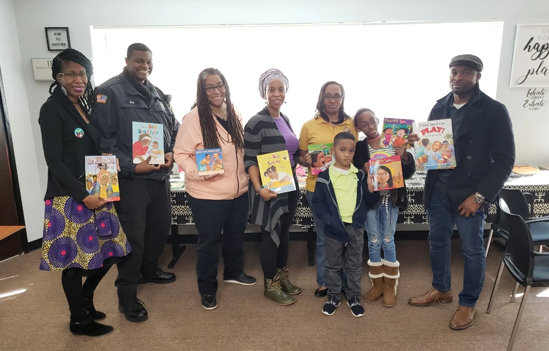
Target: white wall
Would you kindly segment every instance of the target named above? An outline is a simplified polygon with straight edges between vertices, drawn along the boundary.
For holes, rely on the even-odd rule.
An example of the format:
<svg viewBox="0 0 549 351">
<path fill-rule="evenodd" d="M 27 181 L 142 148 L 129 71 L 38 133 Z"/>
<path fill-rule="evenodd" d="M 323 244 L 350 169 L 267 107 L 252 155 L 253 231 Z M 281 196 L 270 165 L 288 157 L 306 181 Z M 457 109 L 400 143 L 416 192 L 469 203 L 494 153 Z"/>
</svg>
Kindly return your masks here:
<svg viewBox="0 0 549 351">
<path fill-rule="evenodd" d="M 12 132 L 12 139 L 20 185 L 24 213 L 29 241 L 40 238 L 42 234 L 44 209 L 42 200 L 44 193 L 38 178 L 46 176 L 39 173 L 37 162 L 37 156 L 35 152 L 35 142 L 29 132 L 36 128 L 34 119 L 30 117 L 24 78 L 22 72 L 30 66 L 25 67 L 24 63 L 21 59 L 14 10 L 12 0 L 0 0 L 0 49 L 0 68 L 4 89 L 3 93 L 6 104 L 6 116 Z"/>
<path fill-rule="evenodd" d="M 513 119 L 517 144 L 517 164 L 549 165 L 546 137 L 532 137 L 532 132 L 549 130 L 549 107 L 533 112 L 521 108 L 527 88 L 509 89 L 509 81 L 516 23 L 549 23 L 549 0 L 462 0 L 458 2 L 451 0 L 395 0 L 391 1 L 359 0 L 280 0 L 276 2 L 261 2 L 253 0 L 203 0 L 199 1 L 183 0 L 158 1 L 140 0 L 106 0 L 84 1 L 62 0 L 18 0 L 14 3 L 22 62 L 14 62 L 10 68 L 18 75 L 22 65 L 27 94 L 29 99 L 30 121 L 35 138 L 36 157 L 31 159 L 20 158 L 18 164 L 28 163 L 38 158 L 42 191 L 45 191 L 45 168 L 40 143 L 37 118 L 40 107 L 47 97 L 48 83 L 34 82 L 29 62 L 31 58 L 52 58 L 55 53 L 47 52 L 44 28 L 58 26 L 69 27 L 72 46 L 90 57 L 92 56 L 90 26 L 214 25 L 219 24 L 315 23 L 350 22 L 462 21 L 494 19 L 502 19 L 505 23 L 502 46 L 497 99 L 506 104 Z M 421 54 L 416 52 L 398 52 L 398 42 L 394 42 L 391 52 L 374 52 L 381 55 L 397 54 L 402 56 L 402 70 L 389 72 L 386 77 L 398 83 L 420 78 L 430 72 L 416 72 L 406 69 L 406 56 Z M 267 43 L 279 41 L 282 45 L 285 38 L 265 38 L 265 44 L 257 43 L 258 51 L 268 54 Z M 417 98 L 435 101 L 439 96 L 423 96 L 419 93 Z M 467 41 L 457 34 L 447 40 Z M 175 45 L 185 46 L 185 38 L 181 38 Z M 402 33 L 402 41 L 415 40 Z M 11 1 L 1 0 L 9 10 Z M 447 76 L 441 76 L 441 80 L 447 81 Z M 9 36 L 2 31 L 2 37 Z M 446 66 L 448 61 L 439 63 Z M 407 94 L 414 92 L 402 91 Z"/>
</svg>

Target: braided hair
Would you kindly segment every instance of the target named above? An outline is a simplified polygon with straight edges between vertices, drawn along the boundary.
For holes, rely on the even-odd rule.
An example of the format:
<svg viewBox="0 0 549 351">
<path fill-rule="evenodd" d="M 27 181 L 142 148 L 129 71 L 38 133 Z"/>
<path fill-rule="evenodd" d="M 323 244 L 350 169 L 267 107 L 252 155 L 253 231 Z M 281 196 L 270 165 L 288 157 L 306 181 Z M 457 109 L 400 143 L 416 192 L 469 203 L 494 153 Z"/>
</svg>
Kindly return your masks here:
<svg viewBox="0 0 549 351">
<path fill-rule="evenodd" d="M 212 112 L 206 90 L 205 82 L 207 77 L 213 75 L 218 75 L 221 79 L 225 87 L 225 101 L 227 108 L 227 112 L 228 132 L 236 149 L 244 149 L 244 144 L 243 135 L 244 133 L 242 125 L 238 117 L 230 97 L 230 90 L 227 82 L 224 76 L 218 69 L 212 68 L 207 68 L 200 73 L 197 82 L 197 98 L 192 108 L 197 107 L 199 116 L 204 146 L 207 149 L 220 147 L 219 142 L 220 136 L 216 126 L 215 121 L 212 117 Z"/>
<path fill-rule="evenodd" d="M 87 83 L 83 96 L 79 97 L 78 102 L 88 116 L 90 117 L 93 104 L 95 100 L 94 90 L 91 84 L 91 77 L 93 74 L 93 66 L 90 60 L 80 52 L 74 49 L 66 49 L 61 52 L 53 59 L 52 68 L 52 77 L 55 81 L 50 85 L 49 92 L 51 96 L 57 88 L 61 89 L 61 86 L 57 79 L 58 74 L 62 73 L 63 63 L 66 62 L 73 62 L 79 64 L 86 69 Z"/>
<path fill-rule="evenodd" d="M 327 81 L 322 87 L 320 91 L 318 99 L 316 108 L 317 114 L 321 117 L 327 122 L 329 123 L 329 118 L 324 111 L 325 107 L 324 100 L 324 95 L 326 88 L 330 85 L 335 85 L 339 86 L 341 90 L 342 98 L 341 105 L 338 112 L 339 119 L 338 123 L 341 123 L 347 119 L 352 118 L 344 112 L 344 105 L 345 93 L 343 85 L 337 82 L 333 81 Z"/>
</svg>

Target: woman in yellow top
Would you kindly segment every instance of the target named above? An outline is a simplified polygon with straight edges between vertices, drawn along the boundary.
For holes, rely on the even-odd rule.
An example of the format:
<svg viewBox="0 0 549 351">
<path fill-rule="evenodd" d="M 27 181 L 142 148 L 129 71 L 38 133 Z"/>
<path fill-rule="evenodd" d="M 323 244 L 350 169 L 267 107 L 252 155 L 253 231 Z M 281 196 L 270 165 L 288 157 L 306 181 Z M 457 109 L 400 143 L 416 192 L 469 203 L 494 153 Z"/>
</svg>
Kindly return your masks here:
<svg viewBox="0 0 549 351">
<path fill-rule="evenodd" d="M 309 149 L 310 145 L 324 145 L 323 150 L 330 148 L 335 136 L 341 132 L 351 132 L 358 141 L 358 136 L 352 118 L 345 113 L 344 108 L 344 101 L 345 93 L 342 85 L 334 81 L 329 81 L 323 85 L 320 91 L 316 108 L 318 109 L 315 117 L 305 123 L 302 127 L 299 142 L 301 157 L 304 166 L 308 166 L 308 174 L 306 182 L 306 195 L 309 205 L 312 210 L 312 199 L 318 174 L 313 176 L 311 166 L 313 162 Z M 314 216 L 317 236 L 317 251 L 316 255 L 317 269 L 317 282 L 319 286 L 315 292 L 315 296 L 319 297 L 323 297 L 327 295 L 325 260 L 326 262 L 324 228 L 318 217 Z M 344 273 L 342 269 L 342 276 L 343 290 L 346 291 L 346 281 Z"/>
</svg>

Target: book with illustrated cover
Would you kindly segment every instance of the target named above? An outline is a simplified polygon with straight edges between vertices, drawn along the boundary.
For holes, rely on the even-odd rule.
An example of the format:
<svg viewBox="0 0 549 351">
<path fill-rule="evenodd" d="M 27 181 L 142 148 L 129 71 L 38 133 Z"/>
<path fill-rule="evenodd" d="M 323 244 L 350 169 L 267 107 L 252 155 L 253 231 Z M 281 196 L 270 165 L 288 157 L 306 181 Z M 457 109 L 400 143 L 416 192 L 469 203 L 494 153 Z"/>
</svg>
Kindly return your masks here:
<svg viewBox="0 0 549 351">
<path fill-rule="evenodd" d="M 138 122 L 132 122 L 132 140 L 133 144 L 132 148 L 133 156 L 133 163 L 138 164 L 146 160 L 150 156 L 149 164 L 164 164 L 164 142 L 163 125 L 161 124 Z"/>
<path fill-rule="evenodd" d="M 221 148 L 215 148 L 211 149 L 196 150 L 195 153 L 196 162 L 198 169 L 198 175 L 201 176 L 211 175 L 218 174 L 224 174 L 224 171 Z"/>
<path fill-rule="evenodd" d="M 403 146 L 407 144 L 408 135 L 412 132 L 413 128 L 414 120 L 405 119 L 389 118 L 385 118 L 382 131 L 382 145 L 385 147 Z"/>
<path fill-rule="evenodd" d="M 86 189 L 90 195 L 96 195 L 96 194 L 110 202 L 120 200 L 120 195 L 117 171 L 117 167 L 116 156 L 85 156 L 85 177 Z"/>
<path fill-rule="evenodd" d="M 280 194 L 296 190 L 296 185 L 294 181 L 288 150 L 257 156 L 262 185 L 275 192 Z"/>
<path fill-rule="evenodd" d="M 328 144 L 318 144 L 308 145 L 308 152 L 310 153 L 312 161 L 311 170 L 311 174 L 316 175 L 320 174 L 321 172 L 325 170 L 333 163 L 333 159 L 331 154 L 331 150 L 333 143 Z"/>
<path fill-rule="evenodd" d="M 438 120 L 423 122 L 418 122 L 416 131 L 420 140 L 415 143 L 416 169 L 421 170 L 451 169 L 456 167 L 456 162 L 451 119 Z"/>
<path fill-rule="evenodd" d="M 404 183 L 401 160 L 400 156 L 391 154 L 380 150 L 375 152 L 370 155 L 369 168 L 370 175 L 374 176 L 372 180 L 374 187 L 374 191 L 395 189 L 404 187 Z"/>
</svg>

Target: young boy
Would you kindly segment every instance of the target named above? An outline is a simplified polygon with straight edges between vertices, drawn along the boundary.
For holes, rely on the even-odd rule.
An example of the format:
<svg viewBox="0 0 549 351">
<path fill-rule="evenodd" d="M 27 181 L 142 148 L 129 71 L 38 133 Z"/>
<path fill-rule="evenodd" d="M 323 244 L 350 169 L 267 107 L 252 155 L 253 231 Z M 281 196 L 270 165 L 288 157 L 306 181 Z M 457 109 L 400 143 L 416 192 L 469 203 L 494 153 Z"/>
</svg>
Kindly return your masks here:
<svg viewBox="0 0 549 351">
<path fill-rule="evenodd" d="M 360 303 L 362 267 L 362 255 L 364 243 L 364 227 L 367 209 L 377 203 L 379 197 L 378 193 L 373 194 L 368 191 L 368 183 L 372 180 L 367 178 L 362 170 L 358 170 L 352 163 L 355 151 L 356 141 L 353 135 L 348 132 L 343 132 L 336 135 L 333 143 L 332 152 L 335 162 L 327 169 L 319 174 L 312 202 L 315 213 L 321 220 L 325 227 L 326 245 L 326 260 L 328 296 L 328 300 L 325 304 L 322 311 L 325 315 L 333 315 L 340 304 L 342 287 L 341 276 L 341 270 L 344 261 L 346 270 L 348 286 L 347 294 L 347 302 L 354 317 L 360 317 L 364 316 L 364 309 Z"/>
</svg>

